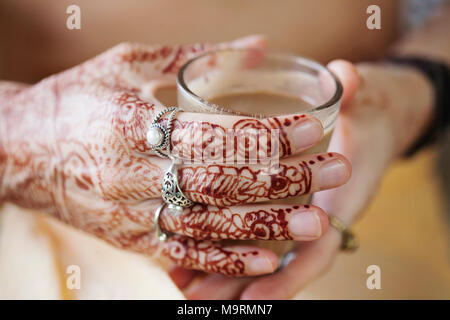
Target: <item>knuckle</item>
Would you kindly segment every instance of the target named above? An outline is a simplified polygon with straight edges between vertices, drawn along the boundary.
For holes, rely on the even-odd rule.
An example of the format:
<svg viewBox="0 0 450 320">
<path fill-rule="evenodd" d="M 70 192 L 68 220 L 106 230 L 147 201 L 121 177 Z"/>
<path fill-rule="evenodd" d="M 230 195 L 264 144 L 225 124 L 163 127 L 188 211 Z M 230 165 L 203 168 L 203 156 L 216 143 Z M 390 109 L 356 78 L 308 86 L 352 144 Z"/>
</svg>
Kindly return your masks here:
<svg viewBox="0 0 450 320">
<path fill-rule="evenodd" d="M 112 58 L 117 62 L 126 61 L 127 59 L 125 58 L 132 56 L 140 45 L 136 43 L 130 42 L 122 42 L 113 47 L 104 53 L 105 58 L 106 57 Z"/>
<path fill-rule="evenodd" d="M 112 115 L 112 124 L 113 130 L 122 136 L 126 141 L 132 150 L 140 152 L 147 152 L 151 150 L 150 146 L 147 144 L 145 136 L 154 112 L 154 106 L 141 100 L 135 95 L 127 93 L 122 93 L 114 98 L 114 103 L 116 107 Z"/>
<path fill-rule="evenodd" d="M 137 62 L 147 62 L 151 63 L 156 61 L 169 59 L 171 63 L 164 69 L 168 72 L 179 69 L 177 67 L 184 61 L 185 51 L 182 47 L 177 47 L 157 45 L 149 45 L 138 43 L 128 42 L 124 42 L 115 46 L 104 53 L 102 57 L 114 63 L 121 64 L 129 64 Z"/>
</svg>

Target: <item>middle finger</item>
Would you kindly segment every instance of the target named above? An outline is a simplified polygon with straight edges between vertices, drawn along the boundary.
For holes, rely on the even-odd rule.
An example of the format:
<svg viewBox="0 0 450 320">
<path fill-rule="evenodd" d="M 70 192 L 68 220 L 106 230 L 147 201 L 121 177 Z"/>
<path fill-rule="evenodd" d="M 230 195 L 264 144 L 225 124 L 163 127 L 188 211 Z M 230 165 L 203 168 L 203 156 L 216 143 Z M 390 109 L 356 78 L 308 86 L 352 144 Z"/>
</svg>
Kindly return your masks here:
<svg viewBox="0 0 450 320">
<path fill-rule="evenodd" d="M 178 171 L 180 187 L 186 196 L 195 202 L 222 207 L 281 199 L 309 194 L 318 191 L 337 187 L 345 183 L 351 176 L 351 165 L 345 157 L 336 153 L 322 153 L 311 155 L 300 155 L 280 160 L 279 169 L 275 172 L 268 171 L 268 167 L 256 164 L 242 165 L 210 164 L 189 164 L 181 165 Z M 166 169 L 170 164 L 170 160 L 162 160 L 160 166 Z"/>
</svg>

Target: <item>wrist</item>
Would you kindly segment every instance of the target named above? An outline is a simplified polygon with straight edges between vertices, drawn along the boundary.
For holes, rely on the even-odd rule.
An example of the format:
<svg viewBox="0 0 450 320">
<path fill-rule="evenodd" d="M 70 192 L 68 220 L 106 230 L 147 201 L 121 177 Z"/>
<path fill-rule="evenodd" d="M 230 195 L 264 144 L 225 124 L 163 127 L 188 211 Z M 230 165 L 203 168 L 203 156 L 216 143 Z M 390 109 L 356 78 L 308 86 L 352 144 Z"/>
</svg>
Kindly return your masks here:
<svg viewBox="0 0 450 320">
<path fill-rule="evenodd" d="M 404 154 L 414 143 L 420 136 L 424 134 L 432 123 L 434 112 L 434 106 L 433 89 L 429 80 L 419 71 L 413 67 L 396 65 L 384 63 L 359 64 L 358 69 L 363 76 L 363 86 L 367 86 L 375 89 L 379 97 L 378 102 L 380 111 L 386 114 L 389 125 L 389 130 L 393 140 L 392 157 L 394 159 Z"/>
<path fill-rule="evenodd" d="M 390 66 L 394 76 L 399 72 L 399 77 L 397 81 L 399 88 L 405 97 L 403 106 L 404 110 L 400 113 L 403 117 L 398 119 L 402 119 L 402 123 L 401 130 L 403 130 L 404 134 L 399 133 L 398 147 L 396 156 L 402 156 L 409 151 L 418 139 L 428 131 L 433 122 L 435 112 L 434 105 L 434 97 L 432 85 L 425 75 L 413 67 L 409 66 Z"/>
<path fill-rule="evenodd" d="M 450 95 L 448 91 L 448 88 L 450 84 L 450 70 L 447 63 L 437 60 L 429 60 L 429 59 L 417 56 L 398 56 L 396 57 L 391 57 L 388 61 L 396 65 L 408 66 L 420 72 L 421 75 L 427 79 L 432 88 L 433 94 L 433 101 L 432 105 L 433 113 L 432 119 L 424 132 L 415 141 L 412 146 L 410 146 L 405 154 L 406 156 L 410 156 L 423 147 L 437 141 L 450 122 L 450 111 L 448 107 L 450 100 Z"/>
</svg>

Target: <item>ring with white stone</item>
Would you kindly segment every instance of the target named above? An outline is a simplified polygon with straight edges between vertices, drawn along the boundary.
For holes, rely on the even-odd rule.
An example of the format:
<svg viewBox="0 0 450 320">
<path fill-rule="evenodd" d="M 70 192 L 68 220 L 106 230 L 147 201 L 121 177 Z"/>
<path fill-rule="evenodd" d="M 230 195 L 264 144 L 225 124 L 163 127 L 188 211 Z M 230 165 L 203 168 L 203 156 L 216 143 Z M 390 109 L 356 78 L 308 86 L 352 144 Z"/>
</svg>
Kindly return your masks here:
<svg viewBox="0 0 450 320">
<path fill-rule="evenodd" d="M 146 135 L 147 142 L 151 147 L 154 152 L 159 156 L 163 158 L 167 158 L 170 153 L 170 139 L 172 128 L 172 124 L 176 114 L 181 110 L 176 107 L 170 107 L 160 112 L 154 119 Z M 157 122 L 161 119 L 161 117 L 170 112 L 170 114 L 168 118 L 166 128 Z M 167 151 L 163 154 L 162 150 Z"/>
<path fill-rule="evenodd" d="M 175 216 L 179 215 L 185 207 L 191 207 L 194 203 L 184 195 L 178 184 L 178 175 L 176 163 L 176 159 L 171 154 L 170 138 L 172 129 L 172 123 L 176 114 L 181 110 L 176 107 L 170 107 L 160 112 L 153 121 L 147 133 L 147 142 L 160 157 L 171 159 L 171 164 L 166 172 L 165 172 L 161 191 L 164 202 L 168 204 L 169 212 Z M 167 126 L 165 128 L 157 122 L 161 119 L 161 117 L 170 112 L 167 122 Z M 161 152 L 165 149 L 166 153 Z"/>
</svg>

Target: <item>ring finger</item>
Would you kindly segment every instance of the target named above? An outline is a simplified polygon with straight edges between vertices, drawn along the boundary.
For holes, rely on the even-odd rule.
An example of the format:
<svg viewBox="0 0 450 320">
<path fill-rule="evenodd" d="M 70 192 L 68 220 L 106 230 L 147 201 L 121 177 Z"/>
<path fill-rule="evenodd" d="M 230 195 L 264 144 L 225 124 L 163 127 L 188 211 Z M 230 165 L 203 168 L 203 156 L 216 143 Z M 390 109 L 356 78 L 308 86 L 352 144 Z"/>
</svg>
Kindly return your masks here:
<svg viewBox="0 0 450 320">
<path fill-rule="evenodd" d="M 218 207 L 198 204 L 193 207 L 186 209 L 178 216 L 172 216 L 166 206 L 159 219 L 160 228 L 168 231 L 200 240 L 220 240 L 224 239 L 237 240 L 287 240 L 308 241 L 317 239 L 326 231 L 328 224 L 328 219 L 326 215 L 320 208 L 307 205 L 280 205 L 268 204 L 225 207 Z"/>
</svg>

